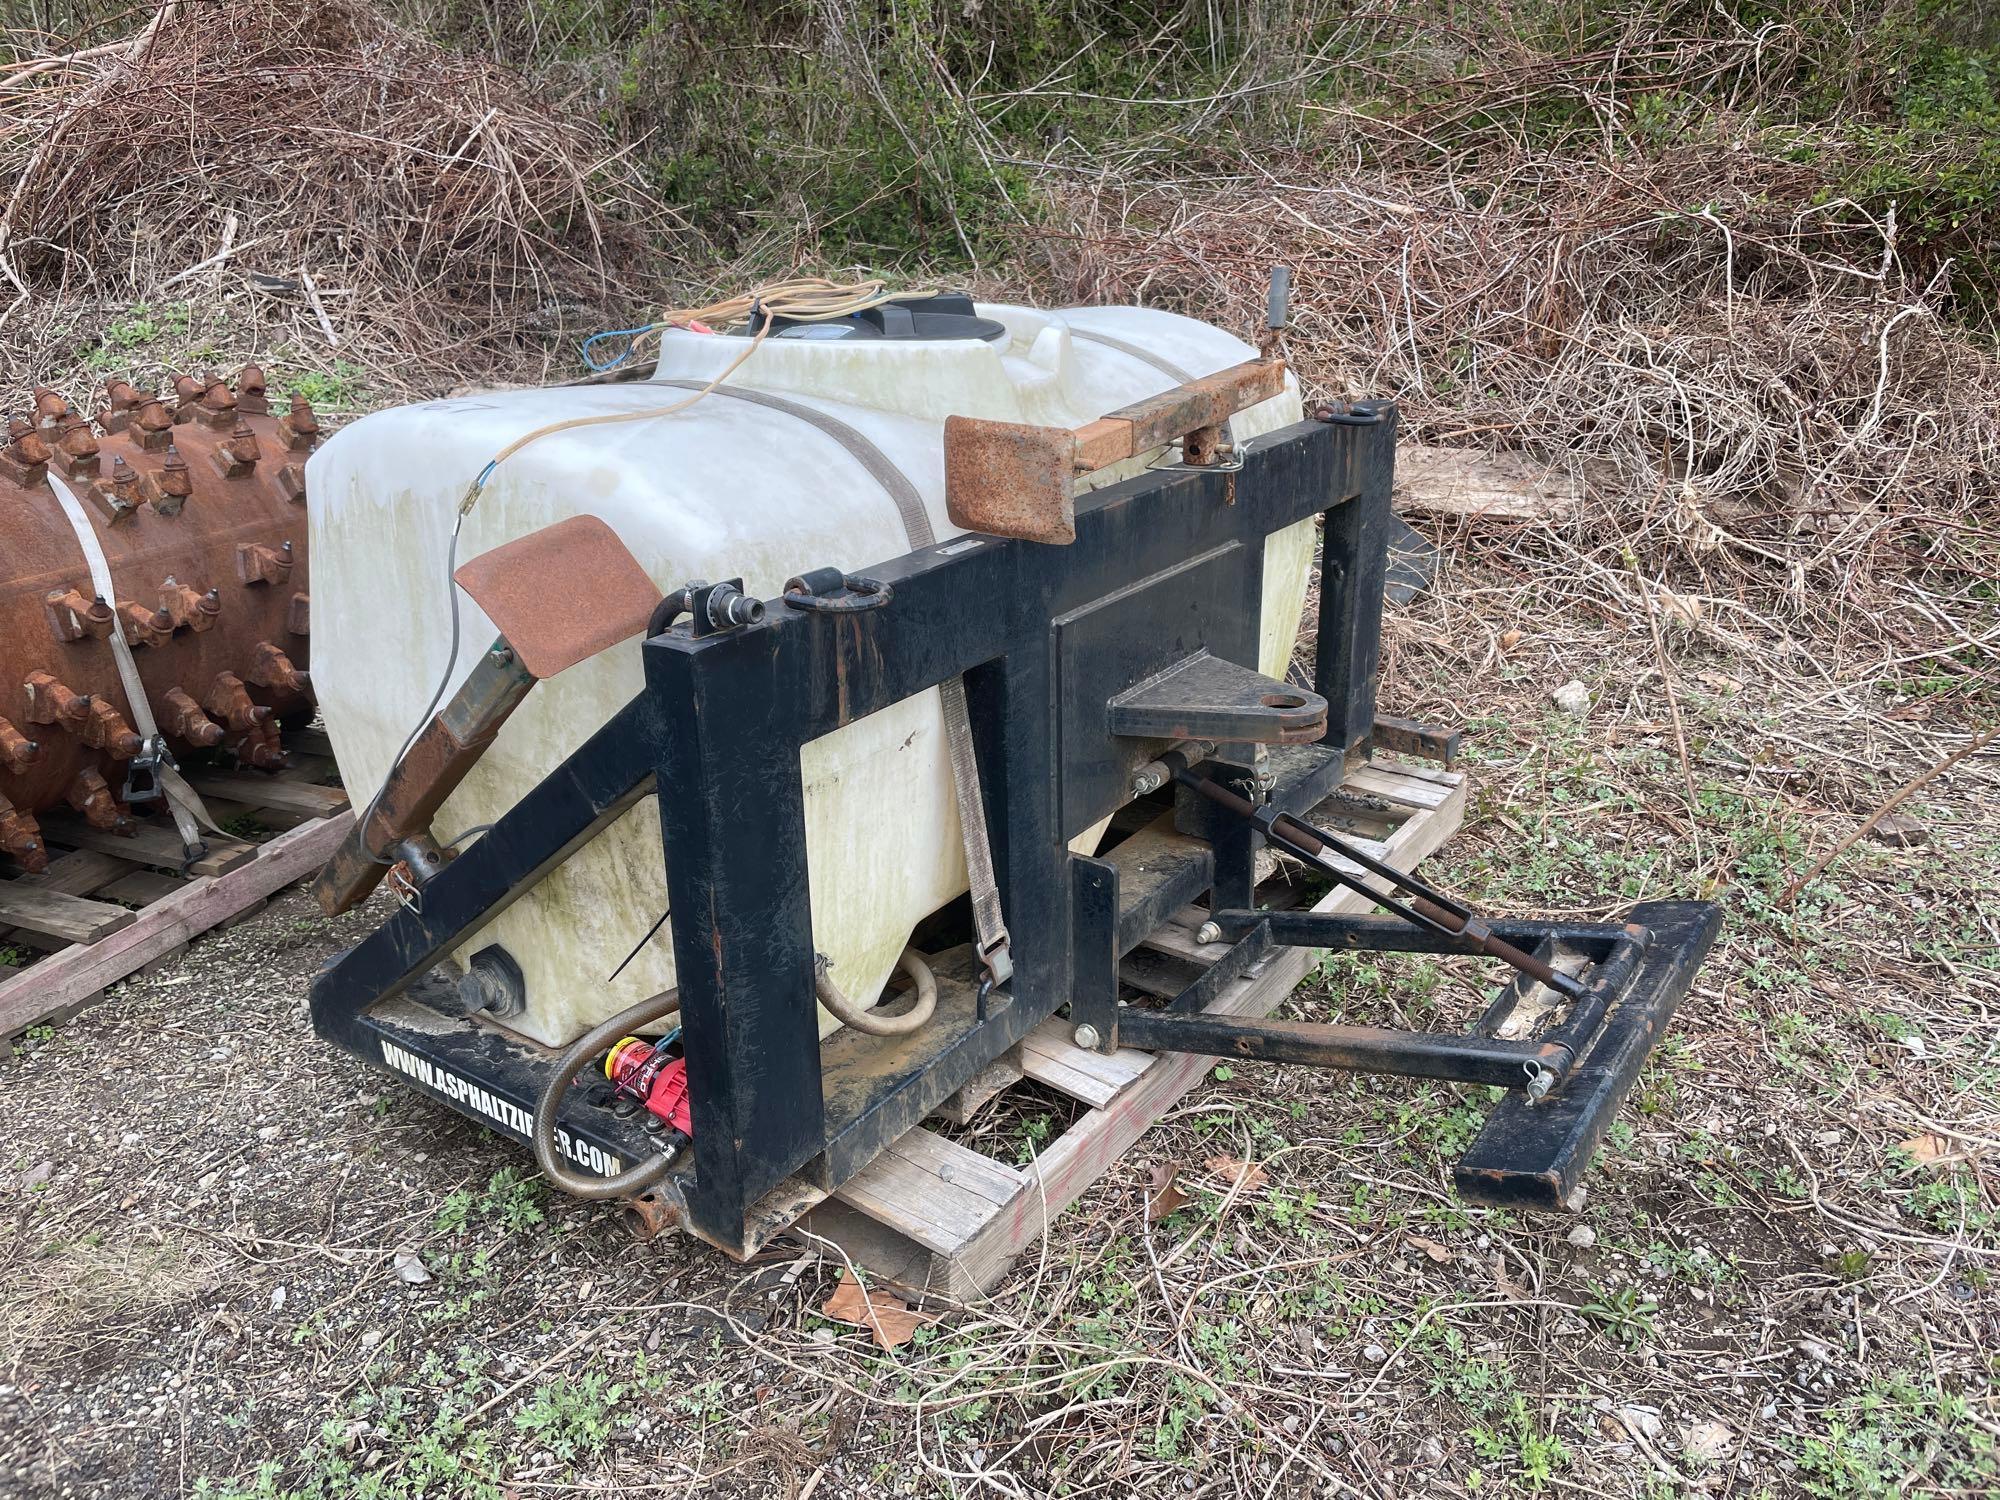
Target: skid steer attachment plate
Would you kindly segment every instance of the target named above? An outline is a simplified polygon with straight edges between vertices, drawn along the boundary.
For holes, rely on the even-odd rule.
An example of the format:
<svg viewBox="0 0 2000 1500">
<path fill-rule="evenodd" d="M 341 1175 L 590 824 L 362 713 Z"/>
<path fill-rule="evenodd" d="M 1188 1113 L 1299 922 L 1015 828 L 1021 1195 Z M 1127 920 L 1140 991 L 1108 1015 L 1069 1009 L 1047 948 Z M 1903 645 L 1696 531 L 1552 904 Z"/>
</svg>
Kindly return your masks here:
<svg viewBox="0 0 2000 1500">
<path fill-rule="evenodd" d="M 1715 935 L 1716 910 L 1706 903 L 1657 903 L 1599 924 L 1487 918 L 1310 818 L 1382 742 L 1448 754 L 1451 735 L 1376 718 L 1396 412 L 1379 404 L 1320 408 L 1313 420 L 1235 443 L 1227 466 L 1215 459 L 1214 424 L 1284 376 L 1267 362 L 1013 454 L 1015 476 L 975 498 L 1018 535 L 966 535 L 837 575 L 842 588 L 753 602 L 724 584 L 684 587 L 641 647 L 645 686 L 453 860 L 413 872 L 414 895 L 315 979 L 311 1009 L 320 1034 L 516 1136 L 555 1063 L 525 1044 L 497 1045 L 504 1014 L 465 1015 L 425 999 L 427 977 L 517 899 L 646 799 L 659 823 L 667 901 L 655 935 L 672 943 L 691 1142 L 656 1185 L 689 1231 L 738 1256 L 818 1198 L 839 1191 L 955 1094 L 1057 1017 L 1077 1047 L 1133 1045 L 1495 1085 L 1511 1091 L 1458 1172 L 1468 1196 L 1540 1207 L 1572 1207 L 1576 1181 Z M 936 986 L 928 1021 L 907 1036 L 820 1030 L 813 880 L 863 879 L 876 852 L 811 847 L 804 749 L 876 713 L 950 684 L 960 690 L 1014 965 L 1003 982 L 972 961 L 970 905 L 944 907 L 910 936 Z M 1464 954 L 1516 970 L 1477 1025 L 1456 1034 L 1270 1022 L 1209 1011 L 1278 947 Z M 593 523 L 576 522 L 565 544 L 515 543 L 510 576 L 465 580 L 501 628 L 493 704 L 510 700 L 521 680 L 617 639 L 651 608 L 615 543 L 592 565 Z M 1310 687 L 1258 676 L 1266 538 L 1318 516 L 1322 555 Z M 1151 932 L 1206 897 L 1193 971 L 1163 1007 L 1128 1001 L 1121 966 Z M 1258 908 L 1260 858 L 1268 848 L 1365 893 L 1384 916 Z M 579 1167 L 636 1153 L 613 1098 L 576 1089 L 557 1110 Z M 1066 479 L 1119 455 L 1149 451 L 1178 432 L 1185 461 L 1074 496 Z M 1139 831 L 1082 856 L 1075 841 L 1121 813 Z M 579 997 L 598 1002 L 616 953 L 576 974 Z M 628 608 L 605 604 L 605 576 L 626 567 Z M 474 749 L 471 729 L 448 736 L 452 768 Z"/>
</svg>

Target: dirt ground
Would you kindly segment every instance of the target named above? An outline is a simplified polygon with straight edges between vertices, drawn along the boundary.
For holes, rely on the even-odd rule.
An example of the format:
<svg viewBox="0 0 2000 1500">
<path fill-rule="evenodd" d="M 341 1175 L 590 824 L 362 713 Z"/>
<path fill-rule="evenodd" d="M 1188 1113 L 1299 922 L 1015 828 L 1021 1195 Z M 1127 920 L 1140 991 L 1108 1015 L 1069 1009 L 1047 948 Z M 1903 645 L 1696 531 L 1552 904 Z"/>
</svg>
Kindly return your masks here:
<svg viewBox="0 0 2000 1500">
<path fill-rule="evenodd" d="M 1963 653 L 1869 646 L 1866 631 L 1823 636 L 1724 600 L 1685 600 L 1649 619 L 1630 580 L 1587 590 L 1529 533 L 1449 539 L 1446 576 L 1393 618 L 1384 707 L 1466 728 L 1474 801 L 1463 832 L 1430 869 L 1496 912 L 1602 915 L 1644 898 L 1710 893 L 1727 905 L 1727 933 L 1616 1128 L 1581 1215 L 1560 1221 L 1468 1208 L 1452 1198 L 1448 1169 L 1485 1110 L 1479 1091 L 1222 1066 L 1075 1207 L 990 1300 L 945 1306 L 897 1351 L 822 1315 L 839 1262 L 791 1241 L 740 1267 L 689 1241 L 637 1242 L 617 1214 L 545 1191 L 524 1154 L 314 1040 L 305 1017 L 309 976 L 371 918 L 325 922 L 297 890 L 0 1064 L 0 1496 L 991 1496 L 1988 1495 L 2000 1488 L 2000 1025 L 2000 830 L 1993 751 L 1943 773 L 1787 903 L 1785 888 L 1907 780 L 1963 748 L 1980 721 Z M 1475 976 L 1448 963 L 1337 960 L 1292 1002 L 1294 1014 L 1464 1025 L 1480 1002 Z M 1049 1100 L 1022 1090 L 982 1126 L 981 1146 L 1025 1163 L 1064 1123 Z M 1145 1184 L 1165 1167 L 1190 1201 L 1149 1225 Z M 1230 1198 L 1208 1159 L 1254 1160 L 1264 1175 Z M 1581 715 L 1551 702 L 1573 680 L 1590 694 Z"/>
</svg>

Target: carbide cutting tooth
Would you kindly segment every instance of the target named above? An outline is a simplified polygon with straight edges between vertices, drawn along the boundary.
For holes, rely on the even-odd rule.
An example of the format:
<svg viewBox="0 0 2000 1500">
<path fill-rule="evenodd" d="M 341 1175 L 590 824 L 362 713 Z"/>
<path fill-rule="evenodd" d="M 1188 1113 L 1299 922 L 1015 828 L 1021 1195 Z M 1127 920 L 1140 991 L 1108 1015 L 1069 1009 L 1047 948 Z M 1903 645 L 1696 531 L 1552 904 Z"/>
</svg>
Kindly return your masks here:
<svg viewBox="0 0 2000 1500">
<path fill-rule="evenodd" d="M 227 383 L 216 375 L 211 375 L 199 400 L 199 407 L 202 420 L 215 430 L 228 430 L 238 422 L 237 402 Z"/>
<path fill-rule="evenodd" d="M 46 845 L 41 841 L 39 825 L 31 814 L 15 806 L 4 794 L 0 794 L 0 850 L 19 864 L 28 874 L 38 873 L 46 868 L 48 860 Z"/>
<path fill-rule="evenodd" d="M 45 615 L 53 638 L 66 643 L 89 639 L 102 640 L 111 636 L 114 626 L 112 611 L 102 596 L 85 597 L 78 588 L 73 587 L 65 591 L 51 590 L 44 598 Z"/>
<path fill-rule="evenodd" d="M 69 405 L 60 394 L 49 388 L 39 387 L 33 392 L 34 414 L 33 422 L 36 429 L 46 434 L 54 434 L 60 431 L 63 421 L 71 415 Z"/>
<path fill-rule="evenodd" d="M 148 396 L 132 416 L 126 429 L 134 438 L 140 448 L 146 451 L 158 451 L 163 448 L 171 449 L 171 432 L 173 420 L 164 403 L 156 397 Z"/>
<path fill-rule="evenodd" d="M 254 363 L 246 363 L 237 375 L 236 390 L 238 410 L 251 415 L 267 415 L 270 411 L 265 373 L 260 366 Z"/>
<path fill-rule="evenodd" d="M 261 640 L 254 649 L 249 677 L 249 682 L 274 692 L 303 695 L 308 692 L 307 678 L 274 643 Z"/>
<path fill-rule="evenodd" d="M 210 748 L 221 742 L 225 732 L 223 726 L 215 722 L 183 689 L 175 687 L 161 697 L 162 721 L 169 733 L 200 748 Z"/>
<path fill-rule="evenodd" d="M 190 374 L 180 374 L 173 379 L 173 389 L 177 404 L 173 416 L 175 423 L 191 420 L 203 397 L 206 387 L 200 380 Z"/>
<path fill-rule="evenodd" d="M 101 775 L 93 769 L 85 769 L 77 774 L 64 793 L 68 803 L 94 827 L 100 830 L 129 835 L 134 825 L 127 809 L 117 799 Z"/>
<path fill-rule="evenodd" d="M 305 397 L 296 394 L 291 399 L 290 412 L 279 420 L 279 432 L 288 449 L 293 451 L 310 450 L 318 440 L 320 429 L 316 416 Z"/>
<path fill-rule="evenodd" d="M 217 676 L 200 702 L 205 711 L 224 723 L 230 730 L 240 733 L 251 731 L 271 716 L 269 707 L 256 704 L 249 696 L 242 680 L 235 673 L 224 671 Z"/>
<path fill-rule="evenodd" d="M 251 475 L 262 453 L 254 432 L 245 420 L 238 416 L 228 439 L 216 449 L 215 463 L 225 478 L 236 479 Z"/>
<path fill-rule="evenodd" d="M 149 610 L 144 605 L 129 601 L 120 605 L 119 612 L 122 629 L 129 645 L 135 648 L 161 645 L 172 638 L 172 619 L 164 610 Z"/>
<path fill-rule="evenodd" d="M 0 716 L 0 763 L 18 775 L 42 758 L 42 746 L 38 741 L 26 736 L 7 718 Z"/>
<path fill-rule="evenodd" d="M 8 421 L 8 441 L 4 449 L 0 449 L 0 477 L 26 489 L 37 489 L 46 481 L 46 470 L 52 456 L 48 443 L 28 419 L 17 415 Z"/>
<path fill-rule="evenodd" d="M 65 477 L 80 479 L 95 478 L 101 470 L 100 446 L 88 422 L 80 416 L 70 414 L 62 418 L 54 456 Z"/>
<path fill-rule="evenodd" d="M 175 445 L 168 443 L 163 466 L 157 474 L 148 477 L 145 487 L 151 504 L 159 514 L 171 516 L 179 513 L 192 493 L 192 479 L 187 466 Z"/>
<path fill-rule="evenodd" d="M 236 550 L 236 570 L 240 581 L 245 585 L 282 584 L 288 581 L 293 567 L 293 547 L 289 540 L 274 548 L 260 543 L 240 542 Z"/>
<path fill-rule="evenodd" d="M 124 431 L 135 412 L 147 398 L 126 380 L 120 377 L 112 377 L 105 384 L 105 408 L 98 415 L 98 422 L 108 434 Z"/>
</svg>

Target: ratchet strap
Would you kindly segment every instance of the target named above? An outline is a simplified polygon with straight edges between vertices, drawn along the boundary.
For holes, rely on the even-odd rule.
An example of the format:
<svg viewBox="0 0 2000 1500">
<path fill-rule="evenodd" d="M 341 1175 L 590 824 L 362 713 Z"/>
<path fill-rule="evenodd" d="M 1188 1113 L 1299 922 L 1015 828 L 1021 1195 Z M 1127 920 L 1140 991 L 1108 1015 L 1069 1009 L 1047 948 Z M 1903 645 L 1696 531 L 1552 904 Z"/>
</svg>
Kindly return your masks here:
<svg viewBox="0 0 2000 1500">
<path fill-rule="evenodd" d="M 110 568 L 85 510 L 58 475 L 50 471 L 47 481 L 69 520 L 90 572 L 94 590 L 112 609 L 112 632 L 108 639 L 129 704 L 133 723 L 143 742 L 139 755 L 153 772 L 171 814 L 188 863 L 207 851 L 200 834 L 201 827 L 226 837 L 209 814 L 198 793 L 182 778 L 159 730 L 130 647 L 124 635 Z"/>
<path fill-rule="evenodd" d="M 945 721 L 947 748 L 952 768 L 981 965 L 993 986 L 1005 984 L 1012 976 L 1011 950 L 991 849 L 963 679 L 955 675 L 938 685 Z M 842 446 L 890 496 L 897 508 L 911 550 L 936 544 L 936 533 L 917 487 L 877 446 L 855 428 L 811 406 L 766 393 L 720 385 L 709 394 L 741 400 L 790 415 L 805 422 Z M 675 379 L 651 383 L 692 390 L 707 389 L 703 382 Z"/>
</svg>

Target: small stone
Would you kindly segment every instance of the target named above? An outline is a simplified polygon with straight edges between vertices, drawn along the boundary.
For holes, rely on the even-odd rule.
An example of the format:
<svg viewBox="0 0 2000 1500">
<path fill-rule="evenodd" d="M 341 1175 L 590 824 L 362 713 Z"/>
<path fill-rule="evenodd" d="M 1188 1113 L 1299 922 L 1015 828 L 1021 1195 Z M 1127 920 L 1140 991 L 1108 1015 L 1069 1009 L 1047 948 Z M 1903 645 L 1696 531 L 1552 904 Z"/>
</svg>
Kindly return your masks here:
<svg viewBox="0 0 2000 1500">
<path fill-rule="evenodd" d="M 1370 1343 L 1362 1352 L 1363 1360 L 1373 1364 L 1380 1364 L 1386 1361 L 1388 1354 L 1386 1349 L 1379 1344 Z"/>
<path fill-rule="evenodd" d="M 1565 1238 L 1569 1245 L 1582 1249 L 1588 1249 L 1594 1247 L 1597 1241 L 1595 1231 L 1587 1225 L 1579 1224 L 1570 1230 Z"/>
<path fill-rule="evenodd" d="M 281 1285 L 273 1289 L 270 1300 L 270 1307 L 273 1312 L 280 1311 L 284 1307 L 287 1296 L 287 1289 Z"/>
<path fill-rule="evenodd" d="M 1647 1439 L 1656 1439 L 1663 1433 L 1663 1425 L 1657 1411 L 1647 1407 L 1629 1405 L 1618 1408 L 1617 1419 L 1629 1430 Z"/>
<path fill-rule="evenodd" d="M 1911 847 L 1928 843 L 1930 838 L 1929 830 L 1920 820 L 1898 813 L 1892 813 L 1880 819 L 1869 832 L 1869 837 L 1881 843 L 1895 847 Z"/>
<path fill-rule="evenodd" d="M 257 1139 L 261 1142 L 268 1143 L 277 1140 L 282 1133 L 282 1126 L 275 1124 L 259 1128 L 256 1132 Z"/>
<path fill-rule="evenodd" d="M 1680 1436 L 1680 1451 L 1707 1464 L 1719 1464 L 1736 1450 L 1736 1435 L 1725 1422 L 1697 1422 Z"/>
<path fill-rule="evenodd" d="M 414 1251 L 404 1248 L 396 1251 L 392 1261 L 392 1267 L 398 1277 L 404 1282 L 411 1285 L 421 1285 L 432 1280 L 431 1274 Z"/>
<path fill-rule="evenodd" d="M 1572 679 L 1554 690 L 1550 698 L 1558 709 L 1574 717 L 1581 718 L 1587 716 L 1592 706 L 1589 691 L 1582 682 Z"/>
</svg>

